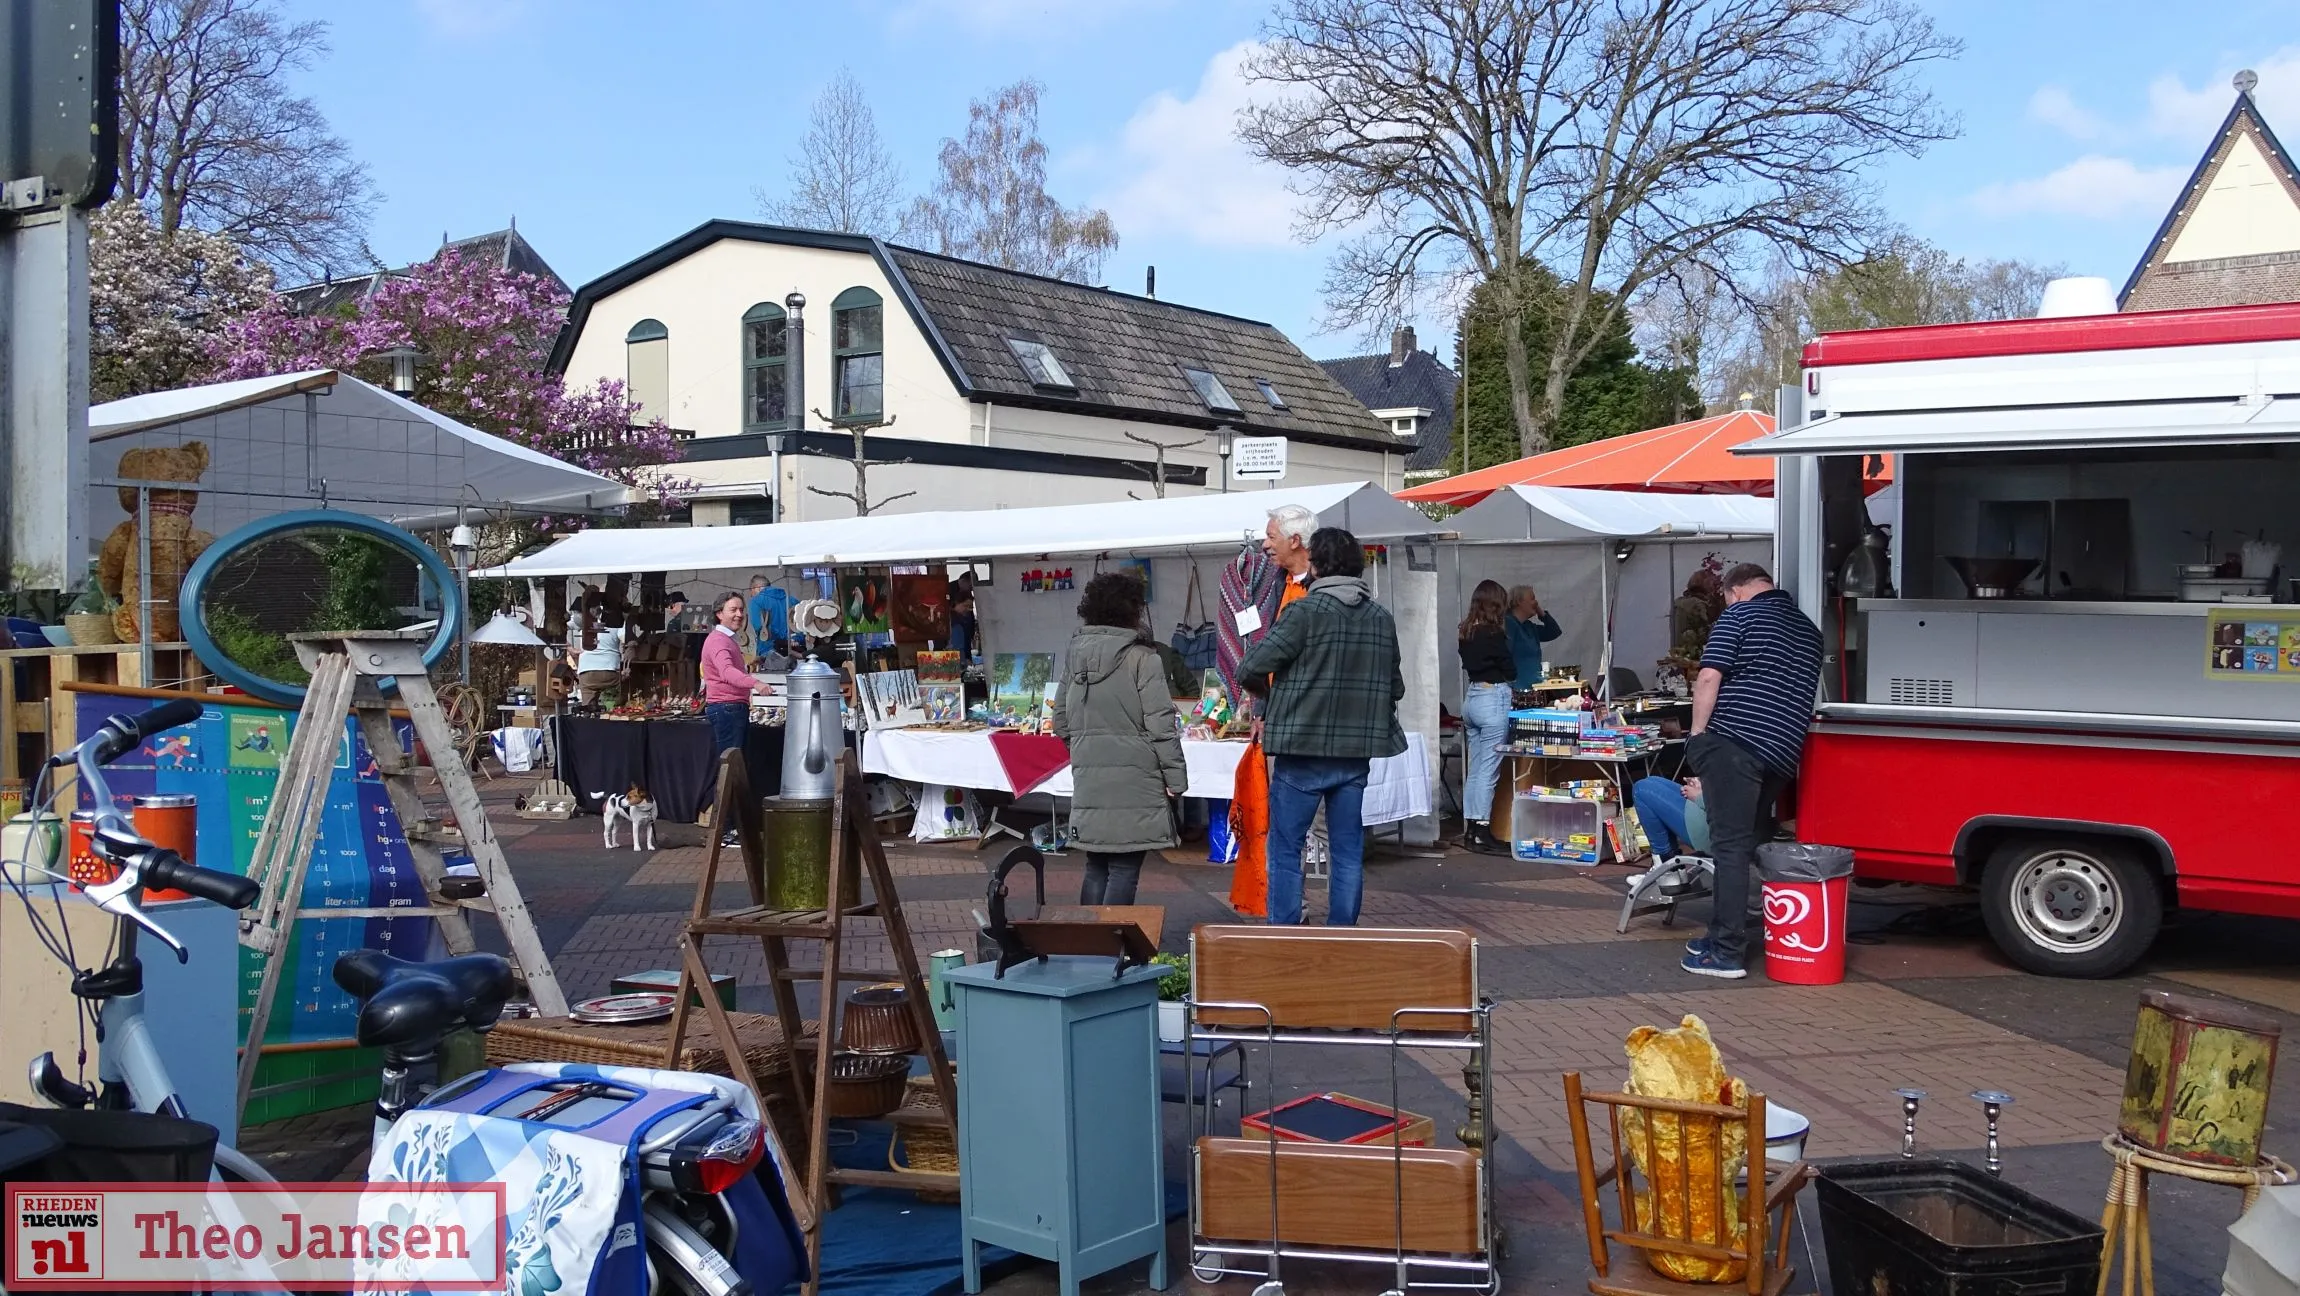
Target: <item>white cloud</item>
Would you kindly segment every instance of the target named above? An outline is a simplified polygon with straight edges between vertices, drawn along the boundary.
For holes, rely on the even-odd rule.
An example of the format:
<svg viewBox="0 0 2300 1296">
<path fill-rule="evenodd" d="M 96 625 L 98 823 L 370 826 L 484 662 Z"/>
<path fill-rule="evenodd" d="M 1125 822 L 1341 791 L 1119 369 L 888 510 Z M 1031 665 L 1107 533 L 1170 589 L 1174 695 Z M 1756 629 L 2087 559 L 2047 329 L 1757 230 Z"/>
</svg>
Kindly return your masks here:
<svg viewBox="0 0 2300 1296">
<path fill-rule="evenodd" d="M 1970 196 L 1972 206 L 1991 216 L 2057 215 L 2107 220 L 2136 212 L 2162 211 L 2170 205 L 2189 169 L 2184 167 L 2142 167 L 2123 157 L 2087 155 L 2046 175 L 2030 179 L 1987 185 Z"/>
<path fill-rule="evenodd" d="M 2028 114 L 2032 119 L 2055 128 L 2076 139 L 2091 140 L 2106 133 L 2105 123 L 2091 111 L 2077 104 L 2066 88 L 2056 84 L 2048 84 L 2033 92 L 2028 107 Z"/>
<path fill-rule="evenodd" d="M 532 0 L 415 0 L 415 9 L 426 26 L 444 36 L 467 39 L 491 36 L 508 30 L 525 21 L 533 11 Z"/>
<path fill-rule="evenodd" d="M 1113 157 L 1095 158 L 1121 174 L 1095 201 L 1109 210 L 1123 236 L 1175 234 L 1215 246 L 1281 246 L 1290 244 L 1297 203 L 1282 169 L 1255 159 L 1235 137 L 1237 116 L 1260 93 L 1246 82 L 1242 69 L 1257 47 L 1248 41 L 1214 54 L 1188 98 L 1163 90 L 1144 102 L 1127 123 Z"/>
<path fill-rule="evenodd" d="M 2148 125 L 2153 134 L 2196 142 L 2201 146 L 2228 113 L 2234 94 L 2230 80 L 2240 68 L 2249 67 L 2260 79 L 2253 97 L 2273 127 L 2300 119 L 2300 46 L 2288 46 L 2254 62 L 2230 64 L 2193 87 L 2177 74 L 2166 73 L 2150 83 Z"/>
</svg>

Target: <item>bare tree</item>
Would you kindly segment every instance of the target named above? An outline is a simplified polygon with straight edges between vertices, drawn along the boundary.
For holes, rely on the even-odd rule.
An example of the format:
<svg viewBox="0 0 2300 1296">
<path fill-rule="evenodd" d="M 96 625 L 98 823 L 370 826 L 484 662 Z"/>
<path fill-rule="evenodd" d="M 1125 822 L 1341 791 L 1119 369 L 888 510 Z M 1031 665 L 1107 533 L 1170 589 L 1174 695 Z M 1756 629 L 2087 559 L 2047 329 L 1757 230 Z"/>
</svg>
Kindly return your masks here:
<svg viewBox="0 0 2300 1296">
<path fill-rule="evenodd" d="M 1363 227 L 1331 265 L 1325 291 L 1335 322 L 1382 329 L 1435 273 L 1457 293 L 1465 276 L 1486 284 L 1506 318 L 1532 306 L 1530 264 L 1547 265 L 1563 283 L 1550 351 L 1538 371 L 1522 340 L 1511 336 L 1504 355 L 1522 453 L 1546 450 L 1570 376 L 1617 316 L 1657 281 L 1701 266 L 1732 286 L 1749 263 L 1768 254 L 1803 269 L 1860 257 L 1882 227 L 1863 180 L 1869 164 L 1888 153 L 1915 153 L 1954 130 L 1913 81 L 1914 70 L 1959 48 L 1903 0 L 1285 0 L 1248 75 L 1277 91 L 1240 114 L 1240 136 L 1257 155 L 1297 171 L 1304 185 L 1306 233 Z"/>
<path fill-rule="evenodd" d="M 1203 438 L 1191 438 L 1173 442 L 1164 442 L 1140 435 L 1130 430 L 1121 429 L 1123 435 L 1128 439 L 1153 448 L 1154 460 L 1151 477 L 1155 498 L 1162 499 L 1166 497 L 1167 473 L 1166 457 L 1169 452 L 1201 444 Z M 1129 498 L 1141 498 L 1129 490 Z"/>
<path fill-rule="evenodd" d="M 790 180 L 779 195 L 761 187 L 752 191 L 763 215 L 776 222 L 800 227 L 883 236 L 893 233 L 900 215 L 902 176 L 881 137 L 859 81 L 843 68 L 814 103 L 799 155 L 791 159 Z"/>
<path fill-rule="evenodd" d="M 1754 393 L 1760 407 L 1771 408 L 1776 387 L 1796 380 L 1805 341 L 1823 332 L 2031 317 L 2040 306 L 2044 288 L 2063 268 L 2012 260 L 1967 262 L 1924 240 L 1898 234 L 1872 257 L 1819 273 L 1797 274 L 1784 265 L 1775 265 L 1768 283 L 1732 306 L 1732 318 L 1704 356 L 1704 390 L 1731 399 L 1740 391 Z"/>
<path fill-rule="evenodd" d="M 867 474 L 871 464 L 867 449 L 866 433 L 894 425 L 895 416 L 889 416 L 877 421 L 856 421 L 845 425 L 852 438 L 851 456 L 839 456 L 802 448 L 799 453 L 804 456 L 834 459 L 850 464 L 854 475 L 854 490 L 838 492 L 808 485 L 808 492 L 830 497 L 846 499 L 854 505 L 856 517 L 867 517 L 877 508 L 916 495 L 918 491 L 906 491 L 872 503 L 868 491 Z M 826 424 L 840 426 L 821 410 L 816 408 L 815 415 Z M 883 460 L 882 464 L 892 465 L 911 462 L 907 460 Z"/>
<path fill-rule="evenodd" d="M 376 199 L 367 174 L 310 99 L 292 94 L 286 78 L 326 53 L 325 23 L 285 21 L 269 0 L 122 0 L 119 179 L 122 191 L 147 206 L 163 236 L 187 225 L 224 234 L 290 278 L 374 264 L 362 238 Z"/>
<path fill-rule="evenodd" d="M 903 237 L 928 244 L 941 253 L 1053 277 L 1088 283 L 1099 276 L 1104 259 L 1119 241 L 1107 212 L 1085 207 L 1065 208 L 1046 191 L 1046 147 L 1037 132 L 1041 85 L 1026 79 L 970 104 L 970 120 L 963 139 L 944 139 L 939 155 L 940 177 L 932 194 L 916 199 L 903 222 Z"/>
</svg>

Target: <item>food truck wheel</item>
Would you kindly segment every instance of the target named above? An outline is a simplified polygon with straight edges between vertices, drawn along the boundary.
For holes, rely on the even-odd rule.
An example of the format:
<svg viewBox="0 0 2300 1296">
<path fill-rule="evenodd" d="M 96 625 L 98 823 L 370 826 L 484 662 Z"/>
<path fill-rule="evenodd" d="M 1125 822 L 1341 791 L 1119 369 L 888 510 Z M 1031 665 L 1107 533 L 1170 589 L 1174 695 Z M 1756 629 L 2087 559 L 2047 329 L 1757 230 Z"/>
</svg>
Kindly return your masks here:
<svg viewBox="0 0 2300 1296">
<path fill-rule="evenodd" d="M 2077 838 L 2026 838 L 2010 841 L 1998 849 L 1987 864 L 1981 886 L 1984 918 L 1993 941 L 2018 965 L 2041 974 L 2074 977 L 2106 977 L 2124 970 L 2142 955 L 2155 938 L 2162 919 L 2162 898 L 2154 877 L 2126 851 L 2111 843 Z"/>
</svg>

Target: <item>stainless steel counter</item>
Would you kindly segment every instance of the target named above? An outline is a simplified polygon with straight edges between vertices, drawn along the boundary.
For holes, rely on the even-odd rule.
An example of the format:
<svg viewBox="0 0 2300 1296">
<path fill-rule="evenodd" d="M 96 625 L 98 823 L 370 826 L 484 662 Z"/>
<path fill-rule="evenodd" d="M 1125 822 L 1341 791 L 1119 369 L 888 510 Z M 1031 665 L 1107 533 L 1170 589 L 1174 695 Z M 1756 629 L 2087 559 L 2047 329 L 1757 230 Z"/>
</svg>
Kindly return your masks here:
<svg viewBox="0 0 2300 1296">
<path fill-rule="evenodd" d="M 1867 703 L 2000 710 L 2179 716 L 2220 720 L 2300 721 L 2300 681 L 2272 676 L 2230 678 L 2209 674 L 2208 617 L 2217 610 L 2291 616 L 2291 605 L 2012 600 L 1923 599 L 1861 601 L 1859 645 Z"/>
<path fill-rule="evenodd" d="M 1862 599 L 1859 606 L 1864 611 L 2053 615 L 2155 616 L 2200 617 L 2219 607 L 2242 612 L 2278 608 L 2276 604 L 2224 604 L 2170 601 L 2086 601 L 2023 598 L 2010 599 Z"/>
</svg>

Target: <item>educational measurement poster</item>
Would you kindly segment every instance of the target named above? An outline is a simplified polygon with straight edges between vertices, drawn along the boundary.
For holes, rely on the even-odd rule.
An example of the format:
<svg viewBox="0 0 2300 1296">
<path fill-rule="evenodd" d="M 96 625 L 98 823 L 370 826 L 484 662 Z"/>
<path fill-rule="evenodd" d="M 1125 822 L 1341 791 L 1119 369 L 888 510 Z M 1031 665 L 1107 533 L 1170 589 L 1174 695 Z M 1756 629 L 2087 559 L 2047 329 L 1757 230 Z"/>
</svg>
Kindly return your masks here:
<svg viewBox="0 0 2300 1296">
<path fill-rule="evenodd" d="M 2207 677 L 2215 679 L 2264 679 L 2300 683 L 2300 610 L 2262 606 L 2257 609 L 2214 609 L 2208 617 Z"/>
<path fill-rule="evenodd" d="M 106 779 L 125 812 L 131 797 L 153 794 L 190 794 L 198 797 L 198 864 L 246 875 L 287 747 L 295 714 L 267 706 L 209 703 L 197 724 L 169 731 L 106 767 Z M 410 907 L 427 902 L 376 762 L 353 720 L 346 718 L 303 898 L 305 909 Z M 286 953 L 291 962 L 274 1006 L 266 1042 L 335 1040 L 351 1037 L 357 1006 L 331 979 L 333 960 L 342 952 L 371 947 L 415 959 L 425 958 L 433 934 L 430 917 L 401 919 L 299 920 Z M 77 693 L 80 733 L 91 733 L 112 714 L 150 705 L 142 699 Z M 242 946 L 241 1042 L 261 984 L 262 956 Z"/>
</svg>

